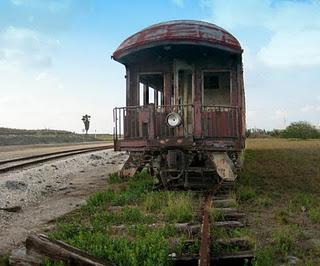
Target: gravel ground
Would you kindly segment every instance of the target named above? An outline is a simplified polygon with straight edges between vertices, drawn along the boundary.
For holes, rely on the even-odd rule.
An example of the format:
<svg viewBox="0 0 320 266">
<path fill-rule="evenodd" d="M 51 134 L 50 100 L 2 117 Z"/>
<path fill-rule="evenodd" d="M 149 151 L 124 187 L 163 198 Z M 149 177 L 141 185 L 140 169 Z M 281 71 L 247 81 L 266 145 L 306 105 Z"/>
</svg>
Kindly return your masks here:
<svg viewBox="0 0 320 266">
<path fill-rule="evenodd" d="M 88 195 L 97 190 L 104 188 L 107 182 L 106 179 L 109 174 L 119 170 L 127 158 L 126 154 L 107 150 L 79 155 L 47 163 L 34 167 L 0 175 L 0 254 L 8 251 L 23 241 L 30 232 L 36 231 L 44 224 L 72 210 L 80 205 Z"/>
</svg>

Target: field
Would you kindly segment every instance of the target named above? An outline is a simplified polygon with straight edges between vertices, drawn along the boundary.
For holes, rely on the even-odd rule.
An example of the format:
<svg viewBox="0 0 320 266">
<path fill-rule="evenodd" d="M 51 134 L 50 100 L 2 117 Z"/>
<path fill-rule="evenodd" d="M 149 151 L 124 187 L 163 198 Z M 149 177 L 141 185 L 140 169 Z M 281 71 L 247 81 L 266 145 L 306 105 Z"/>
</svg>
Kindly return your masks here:
<svg viewBox="0 0 320 266">
<path fill-rule="evenodd" d="M 253 236 L 256 240 L 257 260 L 257 265 L 287 265 L 294 262 L 298 265 L 320 265 L 320 140 L 289 140 L 270 138 L 266 139 L 248 139 L 245 155 L 245 163 L 238 182 L 238 196 L 240 203 L 240 207 L 248 216 L 248 220 Z"/>
<path fill-rule="evenodd" d="M 29 130 L 21 129 L 1 128 L 0 126 L 0 146 L 7 145 L 17 145 L 40 144 L 44 144 L 67 143 L 75 143 L 92 141 L 110 139 L 110 135 L 106 134 L 97 135 L 97 138 L 94 137 L 96 136 L 91 134 L 86 135 L 82 134 L 78 134 L 71 132 L 67 131 L 55 130 Z"/>
<path fill-rule="evenodd" d="M 320 265 L 320 140 L 291 140 L 272 138 L 263 139 L 248 139 L 245 154 L 245 162 L 238 179 L 236 194 L 239 210 L 247 214 L 246 218 L 249 228 L 242 232 L 234 232 L 238 236 L 244 233 L 255 246 L 256 254 L 254 265 L 258 266 L 281 265 Z M 104 191 L 95 193 L 87 200 L 87 204 L 57 221 L 55 230 L 47 232 L 50 237 L 65 241 L 103 259 L 115 261 L 118 265 L 168 265 L 167 254 L 181 255 L 188 254 L 197 254 L 199 247 L 199 242 L 197 238 L 182 230 L 177 231 L 177 227 L 186 222 L 199 223 L 201 219 L 199 212 L 201 196 L 188 192 L 152 191 L 153 182 L 145 172 L 130 180 L 122 180 L 116 175 L 110 175 L 109 184 Z M 224 231 L 213 230 L 213 235 L 220 238 L 224 236 Z"/>
</svg>

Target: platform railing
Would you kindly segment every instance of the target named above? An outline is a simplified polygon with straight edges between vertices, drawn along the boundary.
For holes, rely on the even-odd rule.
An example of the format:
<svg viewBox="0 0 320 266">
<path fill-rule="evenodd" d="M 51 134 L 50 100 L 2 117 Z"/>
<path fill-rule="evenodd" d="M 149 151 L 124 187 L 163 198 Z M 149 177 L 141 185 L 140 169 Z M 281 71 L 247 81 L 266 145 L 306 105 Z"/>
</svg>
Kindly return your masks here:
<svg viewBox="0 0 320 266">
<path fill-rule="evenodd" d="M 193 105 L 167 105 L 155 106 L 153 103 L 146 106 L 132 106 L 116 108 L 114 110 L 114 139 L 117 140 L 124 139 L 128 140 L 133 139 L 159 139 L 181 137 L 189 137 L 193 136 L 194 119 L 201 119 L 201 137 L 206 138 L 235 138 L 239 136 L 239 126 L 240 116 L 239 107 L 219 105 L 205 106 L 201 106 L 201 113 L 199 117 L 195 117 Z M 172 112 L 176 112 L 182 117 L 182 124 L 176 128 L 171 128 L 166 122 L 166 116 Z"/>
<path fill-rule="evenodd" d="M 120 107 L 114 109 L 114 140 L 127 139 L 158 139 L 170 137 L 181 137 L 192 136 L 193 105 L 166 105 L 156 106 L 151 104 L 147 106 L 138 106 Z M 181 116 L 182 122 L 181 126 L 172 129 L 166 122 L 166 116 L 172 112 L 176 112 Z"/>
</svg>

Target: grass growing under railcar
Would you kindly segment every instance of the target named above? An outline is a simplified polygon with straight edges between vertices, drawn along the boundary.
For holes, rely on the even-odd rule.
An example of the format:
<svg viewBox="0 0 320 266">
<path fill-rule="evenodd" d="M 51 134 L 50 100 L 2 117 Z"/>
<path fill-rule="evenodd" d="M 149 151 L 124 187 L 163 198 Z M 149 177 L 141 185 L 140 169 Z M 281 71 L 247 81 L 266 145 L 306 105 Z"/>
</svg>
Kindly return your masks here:
<svg viewBox="0 0 320 266">
<path fill-rule="evenodd" d="M 320 265 L 320 140 L 288 140 L 271 138 L 269 139 L 248 139 L 244 166 L 238 181 L 238 197 L 240 201 L 240 208 L 248 215 L 249 223 L 252 233 L 256 239 L 257 251 L 256 265 L 291 265 L 290 263 L 298 265 Z"/>
<path fill-rule="evenodd" d="M 197 221 L 201 219 L 198 215 L 201 200 L 197 194 L 190 192 L 153 191 L 154 181 L 148 174 L 143 173 L 125 181 L 112 174 L 109 179 L 110 186 L 105 191 L 95 193 L 87 200 L 87 204 L 80 209 L 68 215 L 60 220 L 54 231 L 50 233 L 50 237 L 61 240 L 86 251 L 99 258 L 113 262 L 117 265 L 170 265 L 168 254 L 198 253 L 199 243 L 195 238 L 194 244 L 188 245 L 187 250 L 184 244 L 187 240 L 192 240 L 192 235 L 177 231 L 174 224 Z"/>
</svg>

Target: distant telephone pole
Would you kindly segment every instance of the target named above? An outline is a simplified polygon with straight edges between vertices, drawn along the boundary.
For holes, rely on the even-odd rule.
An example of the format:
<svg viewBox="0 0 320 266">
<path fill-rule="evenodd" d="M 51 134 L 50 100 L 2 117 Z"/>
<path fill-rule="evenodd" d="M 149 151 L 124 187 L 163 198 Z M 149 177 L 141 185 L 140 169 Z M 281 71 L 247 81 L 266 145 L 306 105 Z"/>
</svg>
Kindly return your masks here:
<svg viewBox="0 0 320 266">
<path fill-rule="evenodd" d="M 86 114 L 86 115 L 83 116 L 82 119 L 83 122 L 85 127 L 86 134 L 88 134 L 88 132 L 90 124 L 90 120 L 91 116 L 90 116 Z"/>
</svg>

